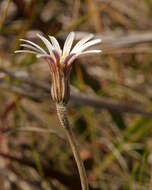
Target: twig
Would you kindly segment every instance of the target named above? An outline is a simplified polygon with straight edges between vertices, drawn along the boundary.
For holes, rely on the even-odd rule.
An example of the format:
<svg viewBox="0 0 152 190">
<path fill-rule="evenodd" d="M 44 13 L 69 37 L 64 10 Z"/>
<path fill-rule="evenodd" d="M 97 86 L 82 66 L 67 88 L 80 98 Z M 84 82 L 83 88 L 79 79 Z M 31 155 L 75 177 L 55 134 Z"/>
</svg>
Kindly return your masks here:
<svg viewBox="0 0 152 190">
<path fill-rule="evenodd" d="M 136 104 L 133 104 L 129 102 L 124 101 L 126 102 L 121 101 L 121 102 L 104 97 L 99 97 L 95 95 L 88 96 L 90 95 L 82 93 L 81 93 L 77 91 L 72 87 L 71 92 L 71 97 L 70 102 L 74 104 L 91 106 L 92 107 L 100 109 L 107 109 L 111 111 L 116 111 L 120 113 L 122 112 L 125 113 L 129 113 L 142 115 L 148 117 L 152 117 L 152 113 L 145 110 L 143 109 L 145 108 L 140 107 Z M 50 89 L 50 85 L 32 77 L 31 75 L 27 74 L 27 76 L 24 76 L 24 77 L 18 74 L 18 72 L 12 72 L 7 69 L 0 67 L 0 72 L 2 72 L 6 74 L 12 78 L 14 78 L 29 84 L 33 86 L 38 87 L 46 91 L 49 97 Z M 25 96 L 30 98 L 35 101 L 40 102 L 45 96 L 40 95 L 30 92 L 26 91 L 26 90 L 21 88 L 14 85 L 10 85 L 5 82 L 2 79 L 0 82 L 0 88 L 2 88 L 10 90 L 17 93 L 22 94 Z"/>
<path fill-rule="evenodd" d="M 43 99 L 41 98 L 44 98 L 44 94 L 43 96 L 35 95 L 35 93 L 30 92 L 24 88 L 24 89 L 20 87 L 13 85 L 11 85 L 1 80 L 0 81 L 0 88 L 3 88 L 9 90 L 18 94 L 25 95 L 23 96 L 28 97 L 33 100 L 37 102 L 39 102 Z"/>
<path fill-rule="evenodd" d="M 62 136 L 58 134 L 57 133 L 55 130 L 51 129 L 45 129 L 38 127 L 24 127 L 26 128 L 21 128 L 17 129 L 18 131 L 25 132 L 30 132 L 31 131 L 32 132 L 45 133 L 49 134 L 47 133 L 51 133 L 55 134 L 63 140 L 65 140 L 64 136 Z"/>
<path fill-rule="evenodd" d="M 3 14 L 2 19 L 0 25 L 0 31 L 1 31 L 4 23 L 6 19 L 8 11 L 10 4 L 11 0 L 8 0 L 8 2 L 4 12 L 4 16 Z"/>
<path fill-rule="evenodd" d="M 101 45 L 103 52 L 108 50 L 112 51 L 111 50 L 119 48 L 125 48 L 132 47 L 138 44 L 149 43 L 151 43 L 152 41 L 152 31 L 147 31 L 143 33 L 136 32 L 125 35 L 123 33 L 121 34 L 112 33 L 110 34 L 102 33 L 104 34 L 96 34 L 97 37 L 102 39 L 102 43 Z M 77 32 L 76 31 L 77 39 L 79 39 L 86 35 L 88 33 L 82 32 Z"/>
<path fill-rule="evenodd" d="M 109 98 L 103 98 L 93 95 L 87 95 L 83 93 L 78 92 L 77 94 L 72 92 L 71 97 L 72 103 L 75 102 L 81 105 L 85 105 L 100 109 L 108 109 L 110 111 L 115 111 L 121 113 L 123 112 L 126 113 L 138 114 L 143 115 L 148 117 L 152 117 L 152 113 L 150 112 L 148 112 L 143 109 L 139 107 L 135 104 L 128 102 L 119 102 L 115 100 L 113 100 Z"/>
</svg>

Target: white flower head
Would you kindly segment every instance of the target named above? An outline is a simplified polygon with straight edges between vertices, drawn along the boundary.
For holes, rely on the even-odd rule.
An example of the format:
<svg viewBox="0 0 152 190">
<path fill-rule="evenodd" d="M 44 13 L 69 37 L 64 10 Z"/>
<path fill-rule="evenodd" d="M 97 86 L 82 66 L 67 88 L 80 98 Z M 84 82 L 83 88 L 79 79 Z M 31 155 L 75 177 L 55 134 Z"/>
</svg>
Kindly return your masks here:
<svg viewBox="0 0 152 190">
<path fill-rule="evenodd" d="M 75 34 L 74 32 L 71 32 L 68 36 L 66 40 L 64 45 L 63 50 L 61 48 L 58 42 L 53 36 L 49 36 L 49 40 L 42 36 L 43 35 L 37 34 L 37 35 L 43 42 L 47 48 L 47 51 L 46 51 L 38 45 L 28 40 L 23 39 L 19 39 L 23 42 L 20 46 L 28 49 L 14 51 L 16 52 L 14 53 L 28 53 L 35 54 L 37 58 L 45 58 L 47 61 L 49 65 L 52 79 L 51 92 L 52 99 L 56 102 L 61 103 L 67 103 L 69 99 L 70 95 L 69 81 L 69 77 L 72 63 L 78 57 L 84 55 L 99 53 L 102 51 L 100 50 L 85 50 L 88 49 L 88 48 L 101 42 L 101 39 L 96 39 L 92 40 L 94 36 L 93 34 L 88 35 L 80 40 L 72 49 L 72 45 L 74 40 Z"/>
<path fill-rule="evenodd" d="M 47 48 L 47 51 L 46 51 L 38 45 L 35 43 L 31 41 L 23 39 L 20 39 L 23 43 L 19 46 L 24 47 L 28 49 L 14 51 L 16 52 L 14 53 L 28 53 L 35 54 L 37 58 L 45 58 L 50 59 L 56 64 L 58 63 L 63 64 L 69 66 L 76 58 L 81 56 L 84 55 L 92 54 L 101 53 L 101 50 L 90 50 L 84 51 L 87 49 L 92 46 L 100 43 L 101 41 L 101 39 L 96 39 L 92 40 L 92 38 L 95 36 L 92 34 L 87 35 L 83 38 L 74 46 L 72 50 L 71 50 L 75 35 L 75 33 L 71 31 L 67 38 L 64 45 L 63 50 L 61 48 L 58 42 L 55 37 L 51 36 L 49 36 L 50 41 L 44 37 L 42 35 L 38 34 L 37 35 L 43 42 Z"/>
</svg>

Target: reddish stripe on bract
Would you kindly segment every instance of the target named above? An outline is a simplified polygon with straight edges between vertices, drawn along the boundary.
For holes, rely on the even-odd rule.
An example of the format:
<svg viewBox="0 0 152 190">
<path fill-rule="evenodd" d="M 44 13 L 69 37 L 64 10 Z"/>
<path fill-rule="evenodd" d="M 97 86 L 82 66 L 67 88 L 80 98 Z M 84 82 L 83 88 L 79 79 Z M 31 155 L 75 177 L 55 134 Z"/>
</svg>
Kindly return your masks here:
<svg viewBox="0 0 152 190">
<path fill-rule="evenodd" d="M 56 63 L 59 64 L 60 62 L 60 56 L 56 50 L 54 50 L 52 51 L 56 59 Z"/>
<path fill-rule="evenodd" d="M 63 65 L 66 65 L 68 62 L 75 54 L 70 54 L 70 55 L 66 57 L 63 63 Z"/>
</svg>

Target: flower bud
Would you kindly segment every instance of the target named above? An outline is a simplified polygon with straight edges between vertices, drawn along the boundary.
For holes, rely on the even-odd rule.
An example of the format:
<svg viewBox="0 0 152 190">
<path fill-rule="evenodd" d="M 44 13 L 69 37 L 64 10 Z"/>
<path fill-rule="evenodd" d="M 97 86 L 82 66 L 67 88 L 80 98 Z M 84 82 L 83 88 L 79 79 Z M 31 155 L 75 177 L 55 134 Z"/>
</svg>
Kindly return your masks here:
<svg viewBox="0 0 152 190">
<path fill-rule="evenodd" d="M 50 67 L 52 83 L 51 84 L 51 95 L 54 102 L 58 103 L 62 103 L 67 104 L 70 97 L 70 90 L 69 83 L 70 73 L 71 67 L 64 67 L 63 65 L 59 64 L 55 64 L 52 59 L 47 59 L 48 62 Z"/>
</svg>

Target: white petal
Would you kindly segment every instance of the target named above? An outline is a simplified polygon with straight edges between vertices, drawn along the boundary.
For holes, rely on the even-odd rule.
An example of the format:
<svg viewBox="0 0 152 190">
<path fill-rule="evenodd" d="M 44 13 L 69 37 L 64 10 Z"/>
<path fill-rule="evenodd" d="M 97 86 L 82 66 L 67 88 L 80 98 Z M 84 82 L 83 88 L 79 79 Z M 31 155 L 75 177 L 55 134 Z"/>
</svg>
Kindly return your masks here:
<svg viewBox="0 0 152 190">
<path fill-rule="evenodd" d="M 23 41 L 28 43 L 32 45 L 41 51 L 41 52 L 45 53 L 47 52 L 38 45 L 28 40 L 22 39 L 19 40 L 22 41 Z"/>
<path fill-rule="evenodd" d="M 102 52 L 102 50 L 91 50 L 83 52 L 77 54 L 78 56 L 92 54 L 97 54 Z"/>
<path fill-rule="evenodd" d="M 80 40 L 74 47 L 71 52 L 72 54 L 75 50 L 76 52 L 78 48 L 79 50 L 79 46 L 80 47 L 85 43 L 93 38 L 95 36 L 92 34 L 90 34 Z"/>
<path fill-rule="evenodd" d="M 70 65 L 78 56 L 79 55 L 75 55 L 71 57 L 71 58 L 67 63 L 67 65 Z"/>
<path fill-rule="evenodd" d="M 13 52 L 16 53 L 27 53 L 36 54 L 38 53 L 33 51 L 27 50 L 17 50 Z"/>
<path fill-rule="evenodd" d="M 83 52 L 79 53 L 78 53 L 70 58 L 67 64 L 68 65 L 70 65 L 74 60 L 80 56 L 91 54 L 101 53 L 103 51 L 101 50 L 90 50 L 88 51 Z"/>
<path fill-rule="evenodd" d="M 53 47 L 51 43 L 44 37 L 39 34 L 36 35 L 44 42 L 44 43 L 48 49 L 50 53 L 51 53 L 54 48 Z"/>
<path fill-rule="evenodd" d="M 51 58 L 51 56 L 46 54 L 37 54 L 36 57 L 38 58 L 42 58 L 46 57 L 47 58 Z"/>
<path fill-rule="evenodd" d="M 55 62 L 56 60 L 54 54 L 53 54 L 52 50 L 54 50 L 54 48 L 50 42 L 44 37 L 39 34 L 36 35 L 44 42 L 44 43 L 48 49 L 50 54 Z"/>
<path fill-rule="evenodd" d="M 30 45 L 26 44 L 22 44 L 19 46 L 25 47 L 31 49 L 40 53 L 42 53 L 40 50 Z"/>
<path fill-rule="evenodd" d="M 74 32 L 70 32 L 70 33 L 67 38 L 64 45 L 63 50 L 63 57 L 68 56 L 71 49 L 72 45 L 75 35 L 75 33 Z"/>
<path fill-rule="evenodd" d="M 49 36 L 50 39 L 55 49 L 58 53 L 60 56 L 62 52 L 62 51 L 58 42 L 55 37 L 51 36 Z"/>
<path fill-rule="evenodd" d="M 91 46 L 92 46 L 101 42 L 101 39 L 94 39 L 96 40 L 92 40 L 86 43 L 80 47 L 78 48 L 80 49 L 77 49 L 73 52 L 71 53 L 79 53 L 83 51 Z"/>
</svg>

